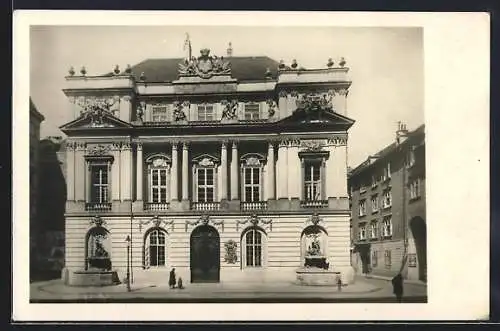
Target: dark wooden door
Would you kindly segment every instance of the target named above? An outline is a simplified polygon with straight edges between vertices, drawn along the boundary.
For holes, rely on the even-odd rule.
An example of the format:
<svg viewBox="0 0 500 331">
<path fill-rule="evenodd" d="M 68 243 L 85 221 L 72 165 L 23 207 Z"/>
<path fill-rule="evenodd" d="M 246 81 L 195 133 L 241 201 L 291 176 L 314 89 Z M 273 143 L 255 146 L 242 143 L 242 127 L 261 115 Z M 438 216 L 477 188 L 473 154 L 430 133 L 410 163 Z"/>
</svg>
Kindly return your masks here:
<svg viewBox="0 0 500 331">
<path fill-rule="evenodd" d="M 190 243 L 190 257 L 191 279 L 191 283 L 206 283 L 219 282 L 220 272 L 220 239 L 217 230 L 211 226 L 207 225 L 201 225 L 192 231 Z"/>
</svg>

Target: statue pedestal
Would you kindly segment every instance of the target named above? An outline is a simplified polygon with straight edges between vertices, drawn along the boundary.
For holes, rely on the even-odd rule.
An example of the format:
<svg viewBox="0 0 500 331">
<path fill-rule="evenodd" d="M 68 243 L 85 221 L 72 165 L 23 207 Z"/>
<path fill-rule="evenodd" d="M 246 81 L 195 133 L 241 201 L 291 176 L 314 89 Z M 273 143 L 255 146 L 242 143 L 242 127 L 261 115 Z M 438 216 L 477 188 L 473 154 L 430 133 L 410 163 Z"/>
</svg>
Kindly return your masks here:
<svg viewBox="0 0 500 331">
<path fill-rule="evenodd" d="M 305 259 L 304 267 L 314 267 L 319 269 L 323 269 L 327 270 L 329 267 L 329 263 L 326 262 L 326 257 L 322 256 L 306 256 Z"/>
<path fill-rule="evenodd" d="M 73 286 L 108 286 L 120 284 L 118 276 L 117 271 L 105 271 L 97 269 L 92 270 L 88 270 L 76 271 L 72 273 L 71 277 L 68 277 L 68 284 L 66 285 Z"/>
<path fill-rule="evenodd" d="M 341 277 L 341 273 L 338 271 L 327 270 L 315 267 L 304 267 L 296 270 L 296 277 L 297 281 L 300 285 L 313 286 L 337 286 L 338 279 Z"/>
</svg>

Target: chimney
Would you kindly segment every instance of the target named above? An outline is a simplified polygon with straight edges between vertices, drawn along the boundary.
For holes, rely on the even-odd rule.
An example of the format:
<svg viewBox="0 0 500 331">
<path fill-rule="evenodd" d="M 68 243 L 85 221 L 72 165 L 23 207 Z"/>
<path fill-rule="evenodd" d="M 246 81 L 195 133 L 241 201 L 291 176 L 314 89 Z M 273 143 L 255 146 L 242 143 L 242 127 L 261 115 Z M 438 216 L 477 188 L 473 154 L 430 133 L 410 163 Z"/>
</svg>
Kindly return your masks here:
<svg viewBox="0 0 500 331">
<path fill-rule="evenodd" d="M 233 55 L 233 51 L 232 44 L 233 43 L 229 42 L 227 50 L 227 56 L 230 57 Z"/>
<path fill-rule="evenodd" d="M 398 145 L 402 143 L 406 140 L 408 135 L 408 131 L 406 125 L 400 121 L 398 123 L 398 129 L 396 132 L 396 142 Z"/>
</svg>

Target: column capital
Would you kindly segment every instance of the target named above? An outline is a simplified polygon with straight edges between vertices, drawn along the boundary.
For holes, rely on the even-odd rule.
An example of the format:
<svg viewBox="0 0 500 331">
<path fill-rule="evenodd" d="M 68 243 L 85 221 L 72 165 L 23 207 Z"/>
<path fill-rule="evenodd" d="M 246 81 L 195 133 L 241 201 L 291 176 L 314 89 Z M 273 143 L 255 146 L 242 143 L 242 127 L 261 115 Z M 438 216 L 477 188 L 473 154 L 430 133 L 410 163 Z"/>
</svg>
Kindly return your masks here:
<svg viewBox="0 0 500 331">
<path fill-rule="evenodd" d="M 121 143 L 117 142 L 115 142 L 111 144 L 111 150 L 114 151 L 120 151 L 121 149 Z"/>
<path fill-rule="evenodd" d="M 226 149 L 228 145 L 230 142 L 229 140 L 222 140 L 221 143 L 221 147 L 224 149 Z"/>
<path fill-rule="evenodd" d="M 73 141 L 67 141 L 66 144 L 66 150 L 69 151 L 74 151 L 76 147 L 76 143 Z"/>
<path fill-rule="evenodd" d="M 75 146 L 76 151 L 85 151 L 87 146 L 88 145 L 84 142 L 77 142 L 76 141 Z"/>
<path fill-rule="evenodd" d="M 173 141 L 171 142 L 172 148 L 172 150 L 176 151 L 178 150 L 178 146 L 179 142 L 177 141 Z"/>
<path fill-rule="evenodd" d="M 121 144 L 121 150 L 124 151 L 130 151 L 131 149 L 131 143 L 129 142 L 125 142 Z"/>
<path fill-rule="evenodd" d="M 231 140 L 231 143 L 232 149 L 237 149 L 239 141 L 237 140 Z"/>
<path fill-rule="evenodd" d="M 138 151 L 142 151 L 143 149 L 143 143 L 141 142 L 136 142 L 136 146 Z"/>
<path fill-rule="evenodd" d="M 184 150 L 188 150 L 189 148 L 190 142 L 188 141 L 183 141 L 182 144 L 182 149 Z"/>
</svg>

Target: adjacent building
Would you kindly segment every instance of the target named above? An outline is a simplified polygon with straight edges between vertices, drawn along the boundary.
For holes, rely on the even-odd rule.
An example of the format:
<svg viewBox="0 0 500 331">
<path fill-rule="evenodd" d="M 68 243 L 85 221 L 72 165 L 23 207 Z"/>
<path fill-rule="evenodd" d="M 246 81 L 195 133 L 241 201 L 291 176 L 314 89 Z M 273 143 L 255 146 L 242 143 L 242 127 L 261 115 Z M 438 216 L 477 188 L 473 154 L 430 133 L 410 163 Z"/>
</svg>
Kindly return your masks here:
<svg viewBox="0 0 500 331">
<path fill-rule="evenodd" d="M 39 214 L 38 198 L 39 196 L 39 151 L 40 129 L 41 122 L 44 122 L 44 117 L 37 109 L 31 98 L 30 99 L 30 107 L 29 111 L 30 115 L 30 121 L 29 132 L 30 138 L 29 142 L 30 144 L 29 149 L 30 153 L 29 157 L 30 171 L 29 183 L 30 193 L 30 267 L 30 275 L 32 274 L 37 265 L 37 244 L 38 242 L 37 237 L 39 222 L 38 218 Z"/>
<path fill-rule="evenodd" d="M 40 141 L 39 184 L 39 222 L 38 233 L 40 238 L 39 243 L 38 250 L 45 273 L 52 271 L 59 276 L 64 265 L 64 236 L 66 193 L 65 171 L 66 155 L 66 151 L 65 140 L 59 136 L 48 136 Z"/>
<path fill-rule="evenodd" d="M 265 56 L 235 57 L 230 46 L 225 57 L 212 55 L 209 49 L 202 49 L 197 57 L 191 54 L 191 43 L 187 38 L 184 57 L 174 59 L 149 59 L 122 71 L 118 66 L 111 73 L 91 77 L 83 67 L 78 75 L 72 68 L 66 78 L 67 86 L 64 90 L 73 120 L 60 128 L 66 135 L 66 161 L 65 270 L 62 276 L 68 284 L 75 283 L 77 273 L 92 270 L 116 270 L 120 279 L 124 279 L 129 264 L 133 282 L 166 282 L 171 268 L 186 282 L 265 281 L 275 279 L 296 279 L 295 270 L 303 266 L 307 254 L 319 254 L 328 260 L 329 268 L 340 272 L 345 283 L 354 279 L 350 261 L 349 204 L 347 184 L 347 153 L 348 131 L 355 121 L 347 117 L 346 102 L 350 83 L 344 59 L 335 65 L 331 59 L 321 69 L 304 69 L 294 60 L 289 66 Z M 310 249 L 311 241 L 315 243 L 314 253 Z"/>
<path fill-rule="evenodd" d="M 348 181 L 351 203 L 351 219 L 353 247 L 353 265 L 358 273 L 385 276 L 393 276 L 401 271 L 406 279 L 427 281 L 426 225 L 425 180 L 425 129 L 424 124 L 413 131 L 409 132 L 404 124 L 400 123 L 396 135 L 395 142 L 383 149 L 349 172 Z"/>
</svg>

